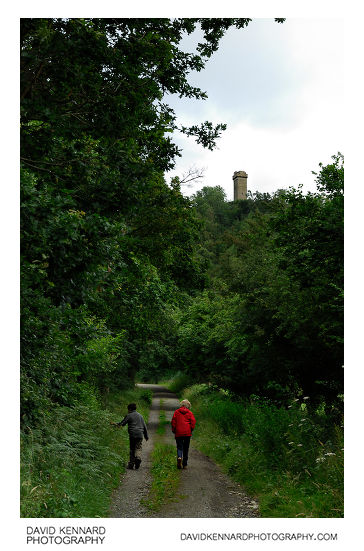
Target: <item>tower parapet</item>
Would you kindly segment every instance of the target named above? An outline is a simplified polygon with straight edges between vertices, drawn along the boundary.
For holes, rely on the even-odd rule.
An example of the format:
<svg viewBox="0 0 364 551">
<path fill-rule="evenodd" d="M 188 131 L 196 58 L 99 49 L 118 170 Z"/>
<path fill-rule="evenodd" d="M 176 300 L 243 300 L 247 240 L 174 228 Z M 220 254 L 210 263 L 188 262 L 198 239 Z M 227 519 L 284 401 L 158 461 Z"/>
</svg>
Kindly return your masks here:
<svg viewBox="0 0 364 551">
<path fill-rule="evenodd" d="M 246 200 L 247 198 L 247 182 L 248 174 L 244 171 L 235 171 L 233 175 L 234 189 L 234 201 L 239 200 Z"/>
</svg>

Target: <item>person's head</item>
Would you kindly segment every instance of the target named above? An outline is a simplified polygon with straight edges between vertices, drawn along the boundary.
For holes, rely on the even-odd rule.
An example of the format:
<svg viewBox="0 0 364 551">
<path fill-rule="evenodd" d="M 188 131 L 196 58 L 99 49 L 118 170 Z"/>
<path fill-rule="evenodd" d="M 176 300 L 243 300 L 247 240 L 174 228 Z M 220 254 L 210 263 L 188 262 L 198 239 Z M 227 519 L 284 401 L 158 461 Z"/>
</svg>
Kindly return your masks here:
<svg viewBox="0 0 364 551">
<path fill-rule="evenodd" d="M 137 408 L 136 404 L 134 403 L 129 403 L 127 407 L 129 412 L 135 411 Z"/>
<path fill-rule="evenodd" d="M 180 402 L 180 407 L 185 407 L 189 409 L 191 408 L 191 403 L 187 400 L 185 399 Z"/>
</svg>

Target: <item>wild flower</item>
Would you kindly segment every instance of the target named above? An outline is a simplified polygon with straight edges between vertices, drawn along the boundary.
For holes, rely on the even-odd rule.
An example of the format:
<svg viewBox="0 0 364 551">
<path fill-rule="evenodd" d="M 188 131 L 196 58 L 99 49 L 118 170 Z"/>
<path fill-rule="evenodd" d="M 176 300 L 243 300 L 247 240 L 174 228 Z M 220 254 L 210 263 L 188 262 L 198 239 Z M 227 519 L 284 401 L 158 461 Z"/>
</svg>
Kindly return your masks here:
<svg viewBox="0 0 364 551">
<path fill-rule="evenodd" d="M 292 423 L 288 425 L 290 427 L 294 425 L 294 423 Z"/>
<path fill-rule="evenodd" d="M 294 442 L 290 442 L 287 444 L 291 445 L 295 443 Z"/>
<path fill-rule="evenodd" d="M 304 398 L 303 396 L 303 400 L 308 400 L 309 398 L 309 396 L 305 396 Z"/>
<path fill-rule="evenodd" d="M 324 456 L 334 456 L 337 454 L 333 452 L 328 452 L 324 454 L 326 455 Z"/>
<path fill-rule="evenodd" d="M 301 444 L 297 444 L 297 447 L 301 447 L 304 445 L 300 443 Z"/>
<path fill-rule="evenodd" d="M 325 461 L 325 458 L 320 456 L 321 457 L 316 458 L 316 463 L 321 463 Z"/>
</svg>

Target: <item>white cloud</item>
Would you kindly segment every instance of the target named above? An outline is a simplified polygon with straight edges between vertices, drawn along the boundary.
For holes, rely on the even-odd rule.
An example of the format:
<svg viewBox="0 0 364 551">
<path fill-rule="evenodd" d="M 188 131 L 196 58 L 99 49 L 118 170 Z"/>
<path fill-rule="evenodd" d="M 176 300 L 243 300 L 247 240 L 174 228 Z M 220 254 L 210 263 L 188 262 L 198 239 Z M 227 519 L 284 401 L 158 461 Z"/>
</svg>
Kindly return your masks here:
<svg viewBox="0 0 364 551">
<path fill-rule="evenodd" d="M 190 140 L 178 135 L 177 143 L 183 150 L 183 157 L 178 161 L 174 174 L 182 174 L 191 164 L 206 168 L 204 183 L 186 190 L 189 195 L 204 185 L 221 185 L 226 191 L 228 199 L 232 199 L 232 175 L 235 170 L 244 170 L 248 172 L 248 188 L 253 191 L 272 191 L 303 183 L 306 190 L 315 188 L 312 170 L 317 170 L 319 162 L 329 163 L 332 155 L 339 150 L 345 154 L 343 140 L 343 54 L 341 41 L 342 21 L 333 19 L 292 19 L 281 25 L 267 20 L 253 21 L 246 30 L 229 32 L 216 55 L 209 63 L 205 71 L 197 75 L 193 83 L 208 91 L 209 99 L 204 102 L 181 102 L 174 105 L 184 124 L 193 124 L 200 121 L 227 122 L 228 128 L 219 141 L 217 149 L 212 152 L 205 151 Z"/>
<path fill-rule="evenodd" d="M 336 137 L 330 137 L 330 131 L 332 127 L 327 120 L 323 121 L 323 131 L 317 131 L 309 117 L 304 124 L 292 130 L 283 130 L 255 128 L 245 123 L 238 123 L 226 133 L 219 143 L 218 149 L 213 152 L 204 151 L 198 155 L 197 148 L 186 148 L 187 154 L 178 165 L 176 173 L 181 174 L 192 164 L 202 167 L 206 167 L 204 182 L 187 190 L 186 193 L 191 194 L 204 185 L 220 185 L 224 188 L 228 200 L 232 200 L 233 194 L 233 188 L 232 175 L 235 170 L 245 170 L 248 174 L 248 187 L 251 191 L 272 192 L 280 188 L 296 187 L 302 183 L 305 190 L 314 190 L 315 186 L 311 170 L 318 170 L 318 162 L 329 163 L 332 155 L 342 149 L 342 144 L 338 144 Z"/>
</svg>

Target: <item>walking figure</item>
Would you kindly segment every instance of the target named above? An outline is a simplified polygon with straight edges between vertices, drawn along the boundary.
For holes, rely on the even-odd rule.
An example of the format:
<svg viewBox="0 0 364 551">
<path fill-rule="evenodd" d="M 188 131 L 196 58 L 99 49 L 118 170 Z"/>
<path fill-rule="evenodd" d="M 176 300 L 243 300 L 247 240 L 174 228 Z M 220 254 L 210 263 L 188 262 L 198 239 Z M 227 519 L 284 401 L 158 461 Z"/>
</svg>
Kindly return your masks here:
<svg viewBox="0 0 364 551">
<path fill-rule="evenodd" d="M 135 469 L 139 469 L 141 462 L 141 456 L 143 435 L 146 441 L 149 439 L 146 425 L 143 416 L 136 411 L 137 407 L 135 403 L 132 403 L 127 406 L 128 410 L 128 413 L 121 422 L 111 424 L 118 426 L 123 426 L 128 425 L 130 452 L 129 462 L 127 468 L 132 470 L 135 465 Z"/>
<path fill-rule="evenodd" d="M 171 421 L 172 431 L 175 435 L 177 450 L 177 468 L 181 470 L 182 466 L 185 470 L 187 468 L 189 447 L 191 435 L 196 423 L 195 417 L 190 409 L 192 404 L 187 400 L 182 400 L 178 409 L 174 413 Z"/>
</svg>

